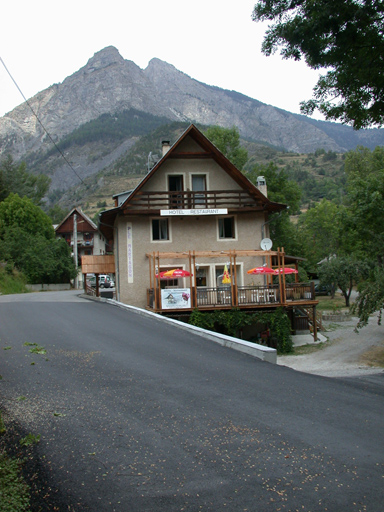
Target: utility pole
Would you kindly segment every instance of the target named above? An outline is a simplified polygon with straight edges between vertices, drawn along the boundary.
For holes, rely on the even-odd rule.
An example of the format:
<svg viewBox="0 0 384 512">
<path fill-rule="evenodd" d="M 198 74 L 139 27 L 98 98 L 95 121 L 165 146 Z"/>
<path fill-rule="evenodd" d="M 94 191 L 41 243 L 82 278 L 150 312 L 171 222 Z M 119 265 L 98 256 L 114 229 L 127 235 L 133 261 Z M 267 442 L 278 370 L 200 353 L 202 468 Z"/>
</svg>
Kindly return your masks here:
<svg viewBox="0 0 384 512">
<path fill-rule="evenodd" d="M 74 256 L 76 272 L 76 276 L 74 282 L 74 288 L 78 290 L 78 257 L 77 236 L 77 215 L 78 214 L 74 213 L 73 218 L 73 236 L 74 252 Z"/>
</svg>

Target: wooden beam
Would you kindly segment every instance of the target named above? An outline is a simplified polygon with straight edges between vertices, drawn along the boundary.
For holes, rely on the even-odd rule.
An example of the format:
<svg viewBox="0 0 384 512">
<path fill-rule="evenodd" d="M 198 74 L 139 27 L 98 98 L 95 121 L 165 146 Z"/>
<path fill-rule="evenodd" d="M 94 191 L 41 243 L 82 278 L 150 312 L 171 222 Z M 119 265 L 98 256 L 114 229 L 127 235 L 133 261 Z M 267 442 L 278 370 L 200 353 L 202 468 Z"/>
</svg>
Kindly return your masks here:
<svg viewBox="0 0 384 512">
<path fill-rule="evenodd" d="M 220 258 L 229 257 L 234 254 L 237 257 L 251 257 L 274 256 L 278 256 L 278 251 L 248 250 L 226 250 L 224 251 L 195 251 L 195 257 Z M 184 259 L 189 258 L 189 251 L 187 252 L 159 252 L 158 255 L 159 258 L 178 259 Z M 151 257 L 147 252 L 146 257 Z M 283 251 L 279 254 L 284 254 Z"/>
<path fill-rule="evenodd" d="M 213 152 L 177 152 L 179 153 L 174 152 L 169 155 L 168 159 L 209 159 L 214 157 L 214 156 Z"/>
</svg>

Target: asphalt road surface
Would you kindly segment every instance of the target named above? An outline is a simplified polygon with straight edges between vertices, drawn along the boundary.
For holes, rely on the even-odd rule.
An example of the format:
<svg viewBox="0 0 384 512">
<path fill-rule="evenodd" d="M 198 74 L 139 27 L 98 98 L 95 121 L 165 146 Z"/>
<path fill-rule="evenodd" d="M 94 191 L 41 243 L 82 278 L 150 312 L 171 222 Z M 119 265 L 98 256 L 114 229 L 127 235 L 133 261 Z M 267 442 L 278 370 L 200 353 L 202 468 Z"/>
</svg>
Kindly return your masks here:
<svg viewBox="0 0 384 512">
<path fill-rule="evenodd" d="M 379 512 L 384 510 L 384 414 L 384 383 L 382 375 L 349 379 L 336 379 L 301 373 L 286 367 L 270 364 L 227 348 L 164 322 L 107 304 L 79 298 L 72 292 L 0 296 L 0 405 L 25 431 L 42 436 L 36 450 L 53 486 L 65 497 L 65 511 L 119 512 L 240 511 L 263 512 L 282 511 Z"/>
</svg>

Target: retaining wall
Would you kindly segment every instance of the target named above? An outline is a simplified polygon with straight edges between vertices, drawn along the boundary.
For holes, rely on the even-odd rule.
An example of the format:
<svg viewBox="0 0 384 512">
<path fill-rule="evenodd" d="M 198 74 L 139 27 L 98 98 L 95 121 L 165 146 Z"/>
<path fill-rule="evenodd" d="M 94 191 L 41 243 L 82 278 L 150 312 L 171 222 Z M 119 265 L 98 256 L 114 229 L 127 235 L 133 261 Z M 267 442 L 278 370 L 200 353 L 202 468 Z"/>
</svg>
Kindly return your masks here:
<svg viewBox="0 0 384 512">
<path fill-rule="evenodd" d="M 26 287 L 30 290 L 34 292 L 43 291 L 60 291 L 69 290 L 72 288 L 70 283 L 64 283 L 62 284 L 36 284 L 30 285 L 32 284 L 27 284 Z"/>
</svg>

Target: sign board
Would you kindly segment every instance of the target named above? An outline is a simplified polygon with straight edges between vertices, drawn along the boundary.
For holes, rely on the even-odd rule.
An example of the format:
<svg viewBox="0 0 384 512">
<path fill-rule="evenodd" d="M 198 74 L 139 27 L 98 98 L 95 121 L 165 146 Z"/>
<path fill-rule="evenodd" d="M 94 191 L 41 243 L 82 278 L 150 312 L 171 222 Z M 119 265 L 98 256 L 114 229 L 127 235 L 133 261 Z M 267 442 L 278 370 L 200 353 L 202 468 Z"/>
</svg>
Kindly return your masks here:
<svg viewBox="0 0 384 512">
<path fill-rule="evenodd" d="M 81 260 L 82 268 L 82 273 L 85 274 L 93 273 L 96 274 L 104 274 L 115 273 L 115 261 L 113 255 L 95 255 L 97 256 L 89 255 L 83 255 Z"/>
<path fill-rule="evenodd" d="M 127 226 L 127 265 L 128 283 L 133 283 L 133 248 L 132 227 L 132 223 L 128 221 Z"/>
<path fill-rule="evenodd" d="M 184 209 L 164 210 L 160 210 L 160 215 L 163 216 L 189 216 L 212 215 L 224 215 L 228 214 L 228 208 L 223 208 L 221 209 Z"/>
<path fill-rule="evenodd" d="M 161 289 L 161 297 L 162 309 L 186 309 L 191 307 L 191 288 L 175 288 L 173 289 Z"/>
</svg>

